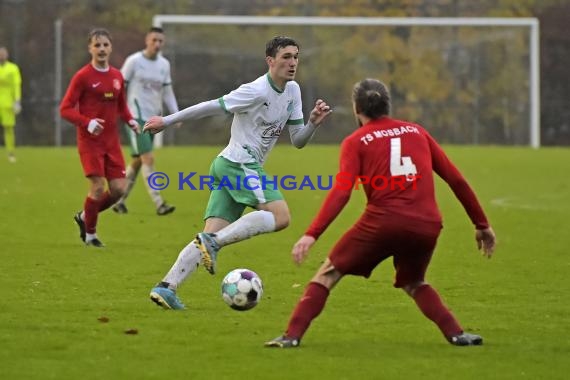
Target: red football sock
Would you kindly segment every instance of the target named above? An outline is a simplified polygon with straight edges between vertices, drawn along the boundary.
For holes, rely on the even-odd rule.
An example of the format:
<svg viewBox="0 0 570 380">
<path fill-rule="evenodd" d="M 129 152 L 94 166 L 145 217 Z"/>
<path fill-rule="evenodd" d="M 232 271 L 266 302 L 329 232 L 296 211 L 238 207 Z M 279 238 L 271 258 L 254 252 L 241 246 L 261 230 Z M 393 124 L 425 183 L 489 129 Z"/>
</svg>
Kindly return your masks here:
<svg viewBox="0 0 570 380">
<path fill-rule="evenodd" d="M 109 191 L 106 191 L 103 195 L 101 199 L 99 201 L 99 207 L 98 211 L 101 212 L 107 209 L 113 205 L 117 199 L 113 199 Z"/>
<path fill-rule="evenodd" d="M 424 315 L 436 324 L 446 338 L 462 333 L 463 330 L 453 315 L 443 303 L 437 291 L 429 285 L 425 284 L 417 288 L 413 296 L 413 298 L 417 305 Z"/>
<path fill-rule="evenodd" d="M 94 234 L 96 231 L 96 227 L 99 209 L 100 201 L 93 199 L 87 196 L 84 203 L 84 220 L 87 234 L 88 233 Z"/>
<path fill-rule="evenodd" d="M 323 310 L 329 294 L 329 289 L 321 284 L 314 282 L 308 284 L 303 295 L 297 305 L 289 321 L 289 322 L 285 336 L 299 339 L 303 336 L 311 323 L 321 312 Z"/>
</svg>

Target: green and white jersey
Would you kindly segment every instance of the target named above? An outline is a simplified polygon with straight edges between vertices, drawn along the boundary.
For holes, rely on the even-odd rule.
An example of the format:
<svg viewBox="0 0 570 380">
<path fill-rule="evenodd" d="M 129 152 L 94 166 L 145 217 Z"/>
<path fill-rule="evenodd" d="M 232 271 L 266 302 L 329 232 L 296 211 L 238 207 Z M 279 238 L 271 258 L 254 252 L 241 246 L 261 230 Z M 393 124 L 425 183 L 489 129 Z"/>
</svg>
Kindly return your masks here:
<svg viewBox="0 0 570 380">
<path fill-rule="evenodd" d="M 162 115 L 163 106 L 164 86 L 171 86 L 171 81 L 170 65 L 169 61 L 160 54 L 154 59 L 150 59 L 145 57 L 142 51 L 130 54 L 121 68 L 121 72 L 127 84 L 127 103 L 130 110 L 134 117 L 141 120 L 146 120 L 152 116 L 158 115 Z"/>
<path fill-rule="evenodd" d="M 280 90 L 273 82 L 267 73 L 252 82 L 243 85 L 218 100 L 224 110 L 234 115 L 231 127 L 231 137 L 228 145 L 219 155 L 233 162 L 244 163 L 256 162 L 263 164 L 268 154 L 277 141 L 285 125 L 289 125 L 291 134 L 291 128 L 304 128 L 300 86 L 294 81 L 287 82 L 284 90 Z"/>
</svg>

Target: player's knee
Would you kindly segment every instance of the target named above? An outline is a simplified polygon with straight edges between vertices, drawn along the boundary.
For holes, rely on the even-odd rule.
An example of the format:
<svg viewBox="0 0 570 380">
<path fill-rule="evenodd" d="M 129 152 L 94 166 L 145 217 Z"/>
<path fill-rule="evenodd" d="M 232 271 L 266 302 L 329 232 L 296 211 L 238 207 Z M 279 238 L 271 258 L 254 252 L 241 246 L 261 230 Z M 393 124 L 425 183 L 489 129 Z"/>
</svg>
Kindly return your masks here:
<svg viewBox="0 0 570 380">
<path fill-rule="evenodd" d="M 105 190 L 103 186 L 93 186 L 91 187 L 89 196 L 94 199 L 98 200 L 102 198 L 104 191 Z"/>
<path fill-rule="evenodd" d="M 132 159 L 130 165 L 133 169 L 133 170 L 137 171 L 140 170 L 141 164 L 142 166 L 142 161 L 139 154 L 135 156 L 132 156 Z"/>
<path fill-rule="evenodd" d="M 258 206 L 258 210 L 267 211 L 273 214 L 275 225 L 275 231 L 281 230 L 285 228 L 289 225 L 291 219 L 289 209 L 286 202 L 282 200 L 274 201 Z"/>
<path fill-rule="evenodd" d="M 278 231 L 284 229 L 289 226 L 291 217 L 290 216 L 289 210 L 288 209 L 286 210 L 280 210 L 279 212 L 275 212 L 273 213 L 275 218 L 275 230 Z"/>
<path fill-rule="evenodd" d="M 126 192 L 127 188 L 128 185 L 126 181 L 122 181 L 119 183 L 114 183 L 109 187 L 109 191 L 110 195 L 113 200 L 117 200 L 123 196 Z"/>
<path fill-rule="evenodd" d="M 319 283 L 325 287 L 330 290 L 338 283 L 343 276 L 343 274 L 338 271 L 332 264 L 328 259 L 327 259 L 311 280 L 311 282 Z"/>
<path fill-rule="evenodd" d="M 118 200 L 121 197 L 126 193 L 126 186 L 122 187 L 119 187 L 115 188 L 110 191 L 111 195 L 111 197 Z"/>
<path fill-rule="evenodd" d="M 146 153 L 145 153 L 140 156 L 140 161 L 141 159 L 142 164 L 149 166 L 155 165 L 154 164 L 154 157 L 152 153 L 150 152 Z"/>
<path fill-rule="evenodd" d="M 105 191 L 105 184 L 103 180 L 98 178 L 91 178 L 91 182 L 89 190 L 89 197 L 97 200 L 101 199 Z"/>
<path fill-rule="evenodd" d="M 405 285 L 401 288 L 411 297 L 413 297 L 417 289 L 423 285 L 427 284 L 423 281 L 417 281 Z"/>
</svg>

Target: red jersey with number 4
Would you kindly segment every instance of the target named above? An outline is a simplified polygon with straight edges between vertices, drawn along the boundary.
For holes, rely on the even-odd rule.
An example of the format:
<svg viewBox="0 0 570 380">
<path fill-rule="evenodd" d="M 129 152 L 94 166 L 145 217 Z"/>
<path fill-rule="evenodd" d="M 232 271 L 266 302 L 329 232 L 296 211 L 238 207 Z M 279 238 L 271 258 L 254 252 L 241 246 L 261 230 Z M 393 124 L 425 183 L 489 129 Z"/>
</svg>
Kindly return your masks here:
<svg viewBox="0 0 570 380">
<path fill-rule="evenodd" d="M 126 104 L 123 77 L 119 70 L 110 66 L 108 71 L 98 71 L 89 63 L 80 69 L 73 77 L 60 106 L 61 116 L 72 123 L 77 127 L 77 139 L 79 147 L 87 145 L 91 148 L 99 147 L 103 149 L 120 142 L 119 130 L 117 126 L 117 120 L 119 116 L 127 123 L 133 118 Z M 104 119 L 103 132 L 96 136 L 88 132 L 87 128 L 90 120 L 95 118 Z"/>
<path fill-rule="evenodd" d="M 352 189 L 363 187 L 367 197 L 366 212 L 403 221 L 417 221 L 441 223 L 441 215 L 436 204 L 433 172 L 437 173 L 451 188 L 465 209 L 474 225 L 480 229 L 488 227 L 487 219 L 472 189 L 438 144 L 425 129 L 414 123 L 384 117 L 370 122 L 358 129 L 344 140 L 341 147 L 340 166 L 335 185 L 329 193 L 319 213 L 305 234 L 318 238 L 340 212 L 348 200 Z"/>
</svg>

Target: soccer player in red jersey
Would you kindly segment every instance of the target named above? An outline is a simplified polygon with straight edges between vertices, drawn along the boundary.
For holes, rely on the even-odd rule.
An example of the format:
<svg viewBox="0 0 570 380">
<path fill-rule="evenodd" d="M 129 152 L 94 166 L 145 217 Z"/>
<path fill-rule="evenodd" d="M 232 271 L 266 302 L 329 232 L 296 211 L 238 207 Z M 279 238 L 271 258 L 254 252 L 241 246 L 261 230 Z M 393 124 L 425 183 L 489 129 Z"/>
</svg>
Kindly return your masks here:
<svg viewBox="0 0 570 380">
<path fill-rule="evenodd" d="M 394 286 L 403 289 L 415 302 L 424 315 L 435 323 L 449 342 L 455 345 L 481 345 L 483 340 L 480 336 L 464 332 L 458 321 L 443 303 L 436 290 L 423 279 L 442 227 L 442 219 L 435 200 L 433 172 L 437 173 L 450 187 L 464 208 L 475 227 L 475 239 L 483 254 L 490 258 L 495 248 L 495 235 L 472 189 L 435 140 L 420 125 L 390 118 L 390 96 L 385 85 L 374 79 L 366 79 L 353 86 L 353 110 L 360 128 L 345 139 L 341 146 L 340 169 L 336 184 L 329 193 L 320 211 L 306 232 L 293 247 L 292 258 L 298 265 L 302 262 L 315 242 L 348 202 L 352 189 L 362 185 L 367 197 L 366 209 L 354 226 L 338 241 L 323 264 L 311 280 L 293 312 L 284 335 L 267 342 L 268 347 L 297 347 L 310 324 L 323 310 L 330 291 L 345 275 L 370 276 L 375 267 L 385 259 L 392 257 L 396 272 Z M 391 178 L 397 186 L 386 186 L 373 178 Z"/>
<path fill-rule="evenodd" d="M 81 239 L 88 245 L 99 247 L 104 246 L 96 234 L 96 229 L 98 214 L 113 205 L 125 191 L 127 184 L 125 176 L 125 164 L 121 148 L 117 121 L 118 115 L 139 134 L 140 128 L 126 106 L 123 78 L 120 71 L 109 64 L 109 59 L 112 49 L 111 35 L 106 29 L 93 29 L 88 36 L 88 48 L 92 60 L 80 69 L 72 78 L 66 93 L 60 105 L 61 116 L 72 123 L 77 127 L 77 141 L 79 154 L 84 173 L 89 182 L 89 191 L 84 203 L 84 209 L 76 214 L 74 218 L 79 227 Z"/>
</svg>

